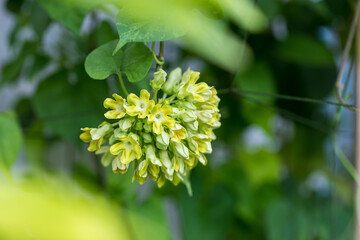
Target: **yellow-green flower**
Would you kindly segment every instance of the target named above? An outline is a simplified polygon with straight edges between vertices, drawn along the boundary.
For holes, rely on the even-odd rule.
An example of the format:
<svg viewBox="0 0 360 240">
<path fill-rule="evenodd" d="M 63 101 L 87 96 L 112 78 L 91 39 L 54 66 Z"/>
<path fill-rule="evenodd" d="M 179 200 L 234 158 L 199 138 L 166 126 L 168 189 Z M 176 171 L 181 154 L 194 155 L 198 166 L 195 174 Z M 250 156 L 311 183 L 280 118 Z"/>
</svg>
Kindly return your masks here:
<svg viewBox="0 0 360 240">
<path fill-rule="evenodd" d="M 111 128 L 110 124 L 106 122 L 103 122 L 100 126 L 99 124 L 99 128 L 90 128 L 86 127 L 80 129 L 85 132 L 80 135 L 80 139 L 85 142 L 90 142 L 90 144 L 88 148 L 88 151 L 95 151 L 99 150 L 102 143 L 104 137 L 108 132 Z"/>
<path fill-rule="evenodd" d="M 157 134 L 161 134 L 162 130 L 161 126 L 165 126 L 170 129 L 175 125 L 175 121 L 172 117 L 167 116 L 173 113 L 172 107 L 165 105 L 161 106 L 161 104 L 156 104 L 151 113 L 148 117 L 148 124 L 153 123 L 153 132 Z"/>
<path fill-rule="evenodd" d="M 118 172 L 123 174 L 124 173 L 127 171 L 129 164 L 125 164 L 121 162 L 121 156 L 123 155 L 118 155 L 113 159 L 112 164 L 112 170 L 114 173 L 118 173 Z"/>
<path fill-rule="evenodd" d="M 181 125 L 177 123 L 176 123 L 173 128 L 170 129 L 171 140 L 176 142 L 180 142 L 181 140 L 186 138 L 187 134 L 186 129 Z"/>
<path fill-rule="evenodd" d="M 194 100 L 200 102 L 204 102 L 207 95 L 211 97 L 212 93 L 209 86 L 205 83 L 203 82 L 196 84 L 195 85 L 196 82 L 199 78 L 200 73 L 199 72 L 195 72 L 189 69 L 184 73 L 183 78 L 178 90 L 177 97 L 181 99 L 183 99 L 187 97 L 189 97 Z"/>
<path fill-rule="evenodd" d="M 142 154 L 141 148 L 138 141 L 138 137 L 134 134 L 131 134 L 127 136 L 123 136 L 117 139 L 121 142 L 119 142 L 114 144 L 110 147 L 110 150 L 111 154 L 116 155 L 120 155 L 121 153 L 121 162 L 124 164 L 128 164 L 134 160 L 136 157 L 136 159 L 140 159 Z"/>
<path fill-rule="evenodd" d="M 199 134 L 189 137 L 188 140 L 190 149 L 196 153 L 198 156 L 200 153 L 210 153 L 212 152 L 211 143 L 211 138 L 208 136 L 204 134 Z"/>
<path fill-rule="evenodd" d="M 104 103 L 104 107 L 112 109 L 104 114 L 107 119 L 118 119 L 123 118 L 126 113 L 125 100 L 120 96 L 116 94 L 114 94 L 112 95 L 114 99 L 108 98 L 105 99 Z"/>
<path fill-rule="evenodd" d="M 126 107 L 126 112 L 131 116 L 137 116 L 140 118 L 145 118 L 148 114 L 153 108 L 155 103 L 154 104 L 154 100 L 149 100 L 150 96 L 150 93 L 146 90 L 142 89 L 140 93 L 140 98 L 134 94 L 132 94 L 132 93 L 128 95 L 127 100 L 129 104 L 130 105 Z"/>
</svg>

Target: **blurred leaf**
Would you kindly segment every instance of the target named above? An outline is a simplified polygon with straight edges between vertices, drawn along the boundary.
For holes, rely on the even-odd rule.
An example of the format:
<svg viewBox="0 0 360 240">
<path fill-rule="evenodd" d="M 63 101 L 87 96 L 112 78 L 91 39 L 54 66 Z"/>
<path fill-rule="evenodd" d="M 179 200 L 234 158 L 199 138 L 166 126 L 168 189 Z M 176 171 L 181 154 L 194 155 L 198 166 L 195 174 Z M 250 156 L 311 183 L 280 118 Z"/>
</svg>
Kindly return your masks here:
<svg viewBox="0 0 360 240">
<path fill-rule="evenodd" d="M 51 59 L 47 56 L 46 55 L 38 54 L 34 60 L 34 62 L 32 66 L 29 71 L 29 78 L 30 80 L 40 72 L 49 64 Z"/>
<path fill-rule="evenodd" d="M 118 74 L 122 72 L 126 74 L 127 77 L 130 82 L 136 82 L 142 80 L 147 74 L 152 64 L 152 56 L 150 50 L 142 43 L 132 43 L 128 44 L 113 56 L 112 54 L 113 50 L 116 45 L 116 41 L 112 41 L 99 47 L 89 54 L 85 62 L 85 68 L 90 77 L 100 80 L 105 79 L 112 74 Z"/>
<path fill-rule="evenodd" d="M 127 214 L 132 225 L 133 232 L 134 238 L 140 240 L 145 239 L 149 239 L 166 240 L 171 239 L 170 234 L 169 228 L 165 214 L 164 207 L 161 199 L 156 197 L 152 197 L 142 204 L 132 204 L 129 209 L 129 212 L 125 213 Z"/>
<path fill-rule="evenodd" d="M 265 0 L 259 0 L 258 2 L 257 0 L 257 5 L 263 12 L 267 17 L 270 21 L 271 20 L 277 16 L 279 15 L 281 6 L 281 0 L 275 0 L 271 1 Z"/>
<path fill-rule="evenodd" d="M 57 180 L 45 178 L 43 183 L 27 179 L 26 184 L 21 186 L 13 184 L 9 185 L 1 184 L 0 201 L 0 238 L 9 240 L 24 239 L 34 239 L 43 240 L 54 239 L 91 240 L 106 239 L 110 240 L 115 239 L 129 239 L 128 231 L 125 227 L 125 219 L 118 216 L 119 208 L 106 202 L 103 197 L 89 194 L 85 192 L 73 184 L 66 183 L 65 179 Z"/>
<path fill-rule="evenodd" d="M 14 13 L 19 13 L 21 10 L 21 8 L 23 4 L 24 0 L 7 0 L 6 3 L 6 8 L 10 11 Z"/>
<path fill-rule="evenodd" d="M 166 23 L 166 19 L 162 18 L 157 19 L 154 15 L 154 18 L 150 20 L 145 22 L 135 21 L 130 19 L 129 16 L 124 16 L 124 10 L 117 15 L 116 20 L 116 24 L 120 39 L 118 43 L 114 52 L 115 53 L 127 43 L 132 42 L 149 42 L 164 41 L 176 38 L 184 35 L 184 31 L 180 27 L 176 28 L 170 28 Z"/>
<path fill-rule="evenodd" d="M 326 66 L 334 64 L 334 59 L 332 54 L 330 50 L 320 41 L 310 36 L 303 34 L 295 34 L 289 36 L 285 41 L 277 46 L 276 51 L 277 56 L 281 59 L 285 61 L 302 65 L 315 66 Z"/>
<path fill-rule="evenodd" d="M 241 96 L 245 99 L 241 101 L 241 110 L 247 121 L 252 124 L 257 124 L 263 127 L 265 130 L 270 131 L 270 121 L 274 114 L 274 111 L 271 107 L 275 99 L 267 96 L 261 96 L 261 93 L 268 94 L 276 94 L 276 88 L 274 78 L 272 73 L 267 64 L 263 62 L 258 62 L 249 69 L 243 73 L 237 75 L 235 82 L 237 87 L 242 95 Z M 260 94 L 253 94 L 250 92 L 256 92 Z"/>
<path fill-rule="evenodd" d="M 224 13 L 222 8 L 218 1 L 216 0 L 198 0 L 193 2 L 198 5 L 197 7 L 202 13 L 208 17 L 216 19 L 220 19 L 224 17 Z"/>
<path fill-rule="evenodd" d="M 298 205 L 283 199 L 279 199 L 281 200 L 276 201 L 269 205 L 265 218 L 266 220 L 266 225 L 267 235 L 269 240 L 306 240 L 311 239 L 310 224 L 308 217 L 304 209 Z"/>
<path fill-rule="evenodd" d="M 246 98 L 247 96 L 252 99 L 260 101 L 266 103 L 271 103 L 275 100 L 273 98 L 251 94 L 251 91 L 255 92 L 264 93 L 268 93 L 272 94 L 276 93 L 276 89 L 273 76 L 271 71 L 268 66 L 268 65 L 262 62 L 257 62 L 259 63 L 254 64 L 250 69 L 243 73 L 237 75 L 236 80 L 237 87 L 241 90 L 243 90 Z M 246 93 L 247 90 L 250 93 Z"/>
<path fill-rule="evenodd" d="M 68 0 L 39 0 L 39 2 L 44 8 L 52 19 L 62 22 L 66 27 L 75 33 L 79 35 L 82 24 L 84 19 L 86 15 L 94 6 L 90 0 L 87 4 L 83 4 L 80 8 L 76 3 L 76 1 Z"/>
<path fill-rule="evenodd" d="M 98 45 L 102 45 L 113 40 L 118 38 L 118 36 L 112 26 L 110 22 L 104 21 L 102 21 L 95 31 L 95 35 L 96 39 Z"/>
<path fill-rule="evenodd" d="M 0 113 L 0 170 L 7 172 L 15 161 L 17 160 L 18 154 L 21 147 L 22 141 L 22 135 L 20 127 L 14 114 L 10 112 L 11 113 Z"/>
<path fill-rule="evenodd" d="M 210 186 L 207 184 L 201 183 L 199 179 L 192 178 L 193 196 L 190 198 L 186 190 L 182 191 L 180 201 L 180 208 L 184 237 L 185 240 L 205 239 L 210 240 L 225 239 L 229 228 L 231 227 L 231 217 L 233 213 L 234 201 L 232 194 L 226 187 L 221 185 Z M 216 207 L 213 206 L 215 202 Z"/>
<path fill-rule="evenodd" d="M 38 123 L 34 123 L 30 128 L 28 128 L 24 137 L 24 143 L 26 156 L 26 160 L 36 169 L 40 169 L 42 167 L 44 160 L 44 155 L 46 143 L 46 139 L 43 137 L 42 132 L 43 128 L 42 124 Z"/>
<path fill-rule="evenodd" d="M 250 182 L 257 186 L 264 184 L 278 181 L 280 177 L 281 163 L 278 154 L 263 150 L 259 150 L 255 152 L 245 151 L 241 152 L 241 161 L 244 168 L 244 172 L 246 173 L 249 178 Z"/>
<path fill-rule="evenodd" d="M 267 24 L 267 20 L 265 16 L 256 5 L 252 1 L 244 0 L 222 0 L 218 1 L 221 5 L 224 10 L 225 14 L 233 19 L 235 23 L 237 23 L 239 27 L 245 28 L 251 32 L 258 32 L 264 29 Z"/>
<path fill-rule="evenodd" d="M 33 102 L 35 111 L 39 120 L 43 121 L 47 127 L 60 136 L 75 143 L 79 143 L 80 128 L 88 126 L 91 127 L 95 127 L 104 120 L 103 112 L 104 112 L 102 104 L 104 100 L 108 95 L 108 91 L 106 82 L 91 81 L 87 76 L 85 72 L 80 68 L 77 72 L 77 82 L 73 84 L 69 83 L 69 76 L 67 72 L 59 72 L 45 79 L 39 86 L 33 98 Z"/>
<path fill-rule="evenodd" d="M 37 43 L 35 42 L 30 42 L 26 41 L 22 46 L 18 54 L 14 57 L 2 67 L 2 73 L 0 85 L 11 82 L 15 81 L 19 78 L 24 66 L 26 61 L 30 55 L 35 54 L 37 49 Z"/>
</svg>

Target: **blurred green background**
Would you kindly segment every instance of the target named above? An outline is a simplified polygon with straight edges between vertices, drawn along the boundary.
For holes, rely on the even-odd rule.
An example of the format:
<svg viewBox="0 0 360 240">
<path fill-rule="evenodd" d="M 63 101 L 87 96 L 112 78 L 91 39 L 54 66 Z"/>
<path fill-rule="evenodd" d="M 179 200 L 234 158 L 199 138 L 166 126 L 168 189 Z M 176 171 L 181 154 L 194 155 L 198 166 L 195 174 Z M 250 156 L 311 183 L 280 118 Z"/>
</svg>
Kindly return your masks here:
<svg viewBox="0 0 360 240">
<path fill-rule="evenodd" d="M 303 98 L 334 101 L 334 87 L 339 64 L 354 13 L 355 1 L 349 0 L 234 0 L 218 1 L 205 0 L 189 1 L 173 1 L 162 7 L 163 1 L 107 1 L 113 4 L 101 5 L 95 1 L 17 0 L 3 0 L 0 9 L 1 34 L 0 39 L 0 169 L 4 170 L 0 178 L 0 209 L 8 211 L 0 217 L 0 239 L 101 239 L 87 230 L 98 228 L 104 239 L 226 239 L 313 240 L 352 239 L 354 230 L 354 180 L 342 164 L 354 158 L 353 113 L 334 104 L 306 102 Z M 222 127 L 216 130 L 217 140 L 213 142 L 213 153 L 208 156 L 208 166 L 197 166 L 191 173 L 193 196 L 189 196 L 184 185 L 175 187 L 168 183 L 160 190 L 151 181 L 141 185 L 131 182 L 131 174 L 113 174 L 110 168 L 102 168 L 99 157 L 87 152 L 79 137 L 81 127 L 94 127 L 104 120 L 103 100 L 115 92 L 122 94 L 118 81 L 113 76 L 104 81 L 93 80 L 85 73 L 84 64 L 86 56 L 95 48 L 119 37 L 116 27 L 115 15 L 117 8 L 124 10 L 128 8 L 133 16 L 150 18 L 160 15 L 176 28 L 181 26 L 180 37 L 165 42 L 165 70 L 169 71 L 180 65 L 184 70 L 188 67 L 201 72 L 201 80 L 217 88 L 219 95 Z M 10 215 L 32 222 L 62 228 L 62 232 L 39 233 L 38 238 L 19 234 L 18 221 L 10 221 Z M 347 88 L 343 91 L 346 99 L 353 99 L 353 56 L 345 64 Z M 63 224 L 70 219 L 74 221 L 73 229 L 79 221 L 90 221 L 102 218 L 78 228 L 85 235 L 79 236 Z M 135 84 L 126 83 L 129 91 L 137 93 L 149 85 L 146 79 Z M 85 190 L 86 205 L 76 201 L 68 204 L 66 199 L 79 195 L 77 188 Z M 33 208 L 32 201 L 38 203 L 29 192 L 43 193 L 46 204 Z M 58 219 L 57 223 L 44 221 L 42 212 L 53 212 L 52 217 Z M 84 209 L 62 216 L 58 207 Z M 84 213 L 93 211 L 94 216 L 88 218 Z M 286 96 L 302 97 L 298 102 Z M 167 29 L 161 25 L 167 21 L 161 19 L 159 29 Z M 101 203 L 90 199 L 102 198 Z M 154 63 L 150 74 L 156 69 Z M 29 225 L 35 229 L 39 226 Z"/>
</svg>

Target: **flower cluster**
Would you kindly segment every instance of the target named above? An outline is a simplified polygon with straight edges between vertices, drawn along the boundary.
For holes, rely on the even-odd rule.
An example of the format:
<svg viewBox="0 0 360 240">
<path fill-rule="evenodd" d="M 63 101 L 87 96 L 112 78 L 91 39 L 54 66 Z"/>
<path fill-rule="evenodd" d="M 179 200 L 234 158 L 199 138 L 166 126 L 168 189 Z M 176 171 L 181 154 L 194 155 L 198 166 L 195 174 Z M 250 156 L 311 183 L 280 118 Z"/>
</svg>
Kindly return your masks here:
<svg viewBox="0 0 360 240">
<path fill-rule="evenodd" d="M 196 83 L 199 78 L 200 73 L 189 69 L 182 74 L 181 68 L 177 68 L 168 75 L 162 70 L 155 72 L 154 77 L 150 84 L 154 91 L 154 99 L 151 99 L 150 94 L 147 90 L 141 90 L 140 95 L 130 94 L 125 99 L 115 93 L 112 98 L 107 98 L 104 102 L 104 107 L 110 110 L 104 114 L 107 119 L 116 120 L 115 123 L 104 122 L 96 128 L 83 128 L 80 137 L 84 142 L 90 142 L 88 151 L 94 151 L 98 154 L 103 154 L 101 161 L 104 166 L 112 165 L 113 172 L 125 173 L 132 163 L 134 167 L 133 182 L 136 178 L 139 183 L 144 183 L 149 177 L 158 183 L 159 187 L 163 186 L 167 179 L 176 185 L 183 180 L 188 171 L 196 166 L 198 162 L 206 166 L 207 160 L 204 154 L 212 152 L 211 141 L 216 138 L 212 130 L 220 126 L 220 116 L 218 105 L 220 100 L 214 87 L 210 87 L 204 82 Z M 164 91 L 161 99 L 157 99 L 158 90 Z"/>
</svg>

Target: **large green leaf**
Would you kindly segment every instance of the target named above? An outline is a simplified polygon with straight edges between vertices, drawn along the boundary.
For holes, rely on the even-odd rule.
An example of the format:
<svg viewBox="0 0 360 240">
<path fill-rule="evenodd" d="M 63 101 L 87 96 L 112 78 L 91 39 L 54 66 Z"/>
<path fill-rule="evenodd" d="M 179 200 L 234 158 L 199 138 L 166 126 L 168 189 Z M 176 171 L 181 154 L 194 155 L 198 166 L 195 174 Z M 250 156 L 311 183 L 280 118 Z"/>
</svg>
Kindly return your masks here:
<svg viewBox="0 0 360 240">
<path fill-rule="evenodd" d="M 36 93 L 33 99 L 34 108 L 38 118 L 45 122 L 45 126 L 55 133 L 63 138 L 75 142 L 79 142 L 80 128 L 88 126 L 89 127 L 95 127 L 104 120 L 103 112 L 104 112 L 102 104 L 104 99 L 108 96 L 108 90 L 106 82 L 89 81 L 89 79 L 85 72 L 78 70 L 77 77 L 78 77 L 77 82 L 73 84 L 69 83 L 69 72 L 60 72 L 51 76 L 40 84 Z"/>
<path fill-rule="evenodd" d="M 78 35 L 80 33 L 80 29 L 82 25 L 84 19 L 87 13 L 93 8 L 92 1 L 90 1 L 86 4 L 82 4 L 80 8 L 76 1 L 68 0 L 61 0 L 63 1 L 55 0 L 39 0 L 39 2 L 44 9 L 48 12 L 49 16 L 53 19 L 61 22 L 69 29 Z"/>
<path fill-rule="evenodd" d="M 127 43 L 132 42 L 147 42 L 164 41 L 176 38 L 184 35 L 184 31 L 180 27 L 174 28 L 168 25 L 166 19 L 162 18 L 157 19 L 153 18 L 147 21 L 136 21 L 132 20 L 129 16 L 125 16 L 123 12 L 120 12 L 117 16 L 116 20 L 116 24 L 120 39 L 118 43 L 114 52 L 115 53 Z"/>
<path fill-rule="evenodd" d="M 276 49 L 277 56 L 282 60 L 293 63 L 309 66 L 331 66 L 334 62 L 333 54 L 331 52 L 322 42 L 310 36 L 303 34 L 295 34 L 290 36 L 285 40 L 287 41 L 280 43 Z"/>
<path fill-rule="evenodd" d="M 136 82 L 141 80 L 146 77 L 149 70 L 152 64 L 152 56 L 150 51 L 145 44 L 141 43 L 130 43 L 128 44 L 114 55 L 112 55 L 114 49 L 116 45 L 116 41 L 111 41 L 99 47 L 89 54 L 85 62 L 85 68 L 90 77 L 100 80 L 105 79 L 112 74 L 116 74 L 125 73 L 127 77 L 130 82 Z"/>
<path fill-rule="evenodd" d="M 22 135 L 20 127 L 13 113 L 0 113 L 0 170 L 7 171 L 16 160 L 22 143 Z"/>
</svg>

